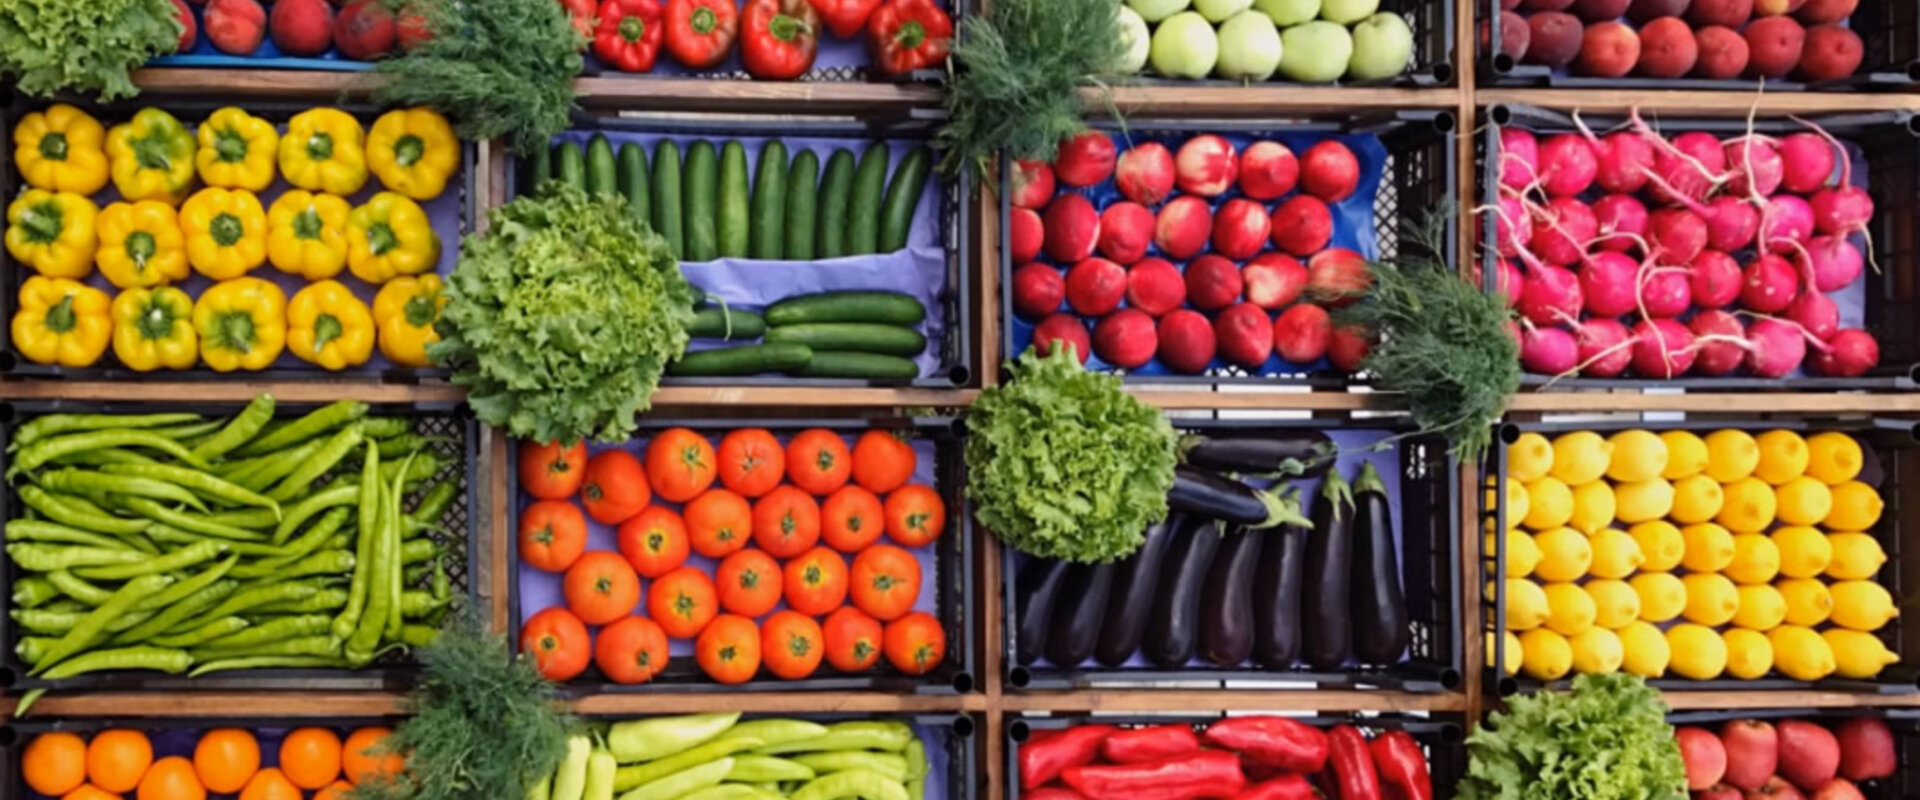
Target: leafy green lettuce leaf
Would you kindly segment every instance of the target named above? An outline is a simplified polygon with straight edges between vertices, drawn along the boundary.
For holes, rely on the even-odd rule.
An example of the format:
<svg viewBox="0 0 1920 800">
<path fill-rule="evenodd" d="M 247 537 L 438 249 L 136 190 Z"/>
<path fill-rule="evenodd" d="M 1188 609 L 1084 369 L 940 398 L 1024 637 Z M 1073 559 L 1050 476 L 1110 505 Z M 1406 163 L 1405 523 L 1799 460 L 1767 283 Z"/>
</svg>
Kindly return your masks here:
<svg viewBox="0 0 1920 800">
<path fill-rule="evenodd" d="M 22 92 L 46 98 L 62 92 L 94 93 L 103 101 L 133 96 L 138 93 L 129 73 L 156 55 L 174 52 L 182 31 L 171 0 L 8 0 L 0 3 L 0 76 L 15 77 Z"/>
<path fill-rule="evenodd" d="M 1657 693 L 1636 676 L 1616 674 L 1575 677 L 1572 693 L 1544 691 L 1512 698 L 1507 711 L 1491 714 L 1488 725 L 1478 728 L 1468 739 L 1470 754 L 1469 776 L 1459 784 L 1459 797 L 1464 800 L 1680 800 L 1686 797 L 1684 768 L 1672 726 L 1665 721 L 1666 706 Z"/>
</svg>

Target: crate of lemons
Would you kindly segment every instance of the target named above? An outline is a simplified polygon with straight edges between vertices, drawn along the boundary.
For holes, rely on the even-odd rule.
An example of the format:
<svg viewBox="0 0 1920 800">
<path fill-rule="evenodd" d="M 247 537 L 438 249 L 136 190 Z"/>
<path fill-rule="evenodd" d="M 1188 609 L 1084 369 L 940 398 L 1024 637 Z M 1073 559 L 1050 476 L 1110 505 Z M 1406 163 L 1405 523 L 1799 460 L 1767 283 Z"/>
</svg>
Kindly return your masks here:
<svg viewBox="0 0 1920 800">
<path fill-rule="evenodd" d="M 1888 558 L 1871 531 L 1884 506 L 1875 488 L 1857 480 L 1865 459 L 1860 443 L 1845 433 L 1706 431 L 1632 429 L 1613 432 L 1524 433 L 1507 449 L 1506 520 L 1504 671 L 1551 682 L 1568 674 L 1625 671 L 1648 678 L 1755 679 L 1774 674 L 1801 682 L 1835 676 L 1867 680 L 1898 659 L 1875 633 L 1897 615 L 1893 597 L 1873 579 Z M 1488 664 L 1496 658 L 1489 638 Z"/>
<path fill-rule="evenodd" d="M 14 164 L 25 185 L 7 206 L 4 242 L 15 260 L 35 273 L 21 282 L 11 328 L 13 346 L 27 361 L 70 368 L 92 367 L 110 345 L 121 365 L 132 370 L 189 369 L 201 364 L 220 372 L 266 369 L 285 351 L 327 370 L 340 370 L 366 363 L 376 345 L 395 365 L 423 367 L 441 304 L 439 278 L 433 274 L 443 246 L 420 202 L 438 198 L 461 165 L 461 146 L 445 118 L 426 108 L 392 110 L 367 127 L 345 110 L 323 107 L 301 111 L 280 127 L 237 107 L 219 108 L 191 129 L 168 111 L 148 106 L 110 129 L 77 107 L 56 105 L 23 116 L 13 130 Z M 289 297 L 279 283 L 250 274 L 264 264 L 307 283 Z M 338 278 L 343 271 L 377 290 L 371 308 Z M 179 287 L 196 273 L 212 282 L 194 298 Z"/>
</svg>

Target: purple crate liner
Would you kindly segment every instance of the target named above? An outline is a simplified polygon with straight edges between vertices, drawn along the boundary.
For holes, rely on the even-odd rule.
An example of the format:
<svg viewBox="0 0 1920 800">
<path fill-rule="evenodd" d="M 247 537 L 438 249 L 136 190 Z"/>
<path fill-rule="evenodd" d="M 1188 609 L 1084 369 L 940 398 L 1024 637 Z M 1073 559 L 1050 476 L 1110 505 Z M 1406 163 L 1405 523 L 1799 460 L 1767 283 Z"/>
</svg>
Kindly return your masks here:
<svg viewBox="0 0 1920 800">
<path fill-rule="evenodd" d="M 841 39 L 823 28 L 819 33 L 819 46 L 815 61 L 799 81 L 840 80 L 863 76 L 873 65 L 864 31 L 852 39 Z M 673 78 L 746 76 L 737 39 L 726 60 L 713 67 L 702 69 L 689 68 L 678 62 L 662 43 L 651 71 L 642 73 L 623 72 L 602 60 L 589 48 L 585 54 L 586 74 L 644 80 L 651 77 L 668 77 Z M 953 15 L 957 34 L 959 15 L 951 2 L 936 3 Z"/>
</svg>

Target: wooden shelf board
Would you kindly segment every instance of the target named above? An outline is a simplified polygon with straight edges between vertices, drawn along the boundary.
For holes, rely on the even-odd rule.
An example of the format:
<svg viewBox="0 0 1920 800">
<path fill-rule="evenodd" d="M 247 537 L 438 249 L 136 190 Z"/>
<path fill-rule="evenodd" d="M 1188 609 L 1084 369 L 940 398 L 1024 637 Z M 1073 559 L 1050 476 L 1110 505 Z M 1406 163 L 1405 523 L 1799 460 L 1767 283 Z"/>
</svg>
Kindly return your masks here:
<svg viewBox="0 0 1920 800">
<path fill-rule="evenodd" d="M 1091 113 L 1104 114 L 1116 106 L 1122 114 L 1148 116 L 1269 117 L 1281 114 L 1308 116 L 1367 109 L 1388 110 L 1415 108 L 1454 109 L 1464 96 L 1458 87 L 1400 88 L 1263 86 L 1258 87 L 1156 85 L 1148 86 L 1116 86 L 1110 90 L 1082 89 L 1082 105 Z"/>
<path fill-rule="evenodd" d="M 762 713 L 929 713 L 982 711 L 988 706 L 984 695 L 910 695 L 867 692 L 833 693 L 762 693 L 737 691 L 732 692 L 601 694 L 570 700 L 567 705 L 575 713 L 585 715 L 634 715 L 748 711 Z"/>
<path fill-rule="evenodd" d="M 163 718 L 196 717 L 361 717 L 399 714 L 402 710 L 403 695 L 386 692 L 267 692 L 261 691 L 195 692 L 149 692 L 51 693 L 39 699 L 30 709 L 25 719 L 60 717 L 148 717 Z M 15 698 L 6 698 L 0 705 L 0 718 L 11 716 Z"/>
<path fill-rule="evenodd" d="M 1084 712 L 1099 711 L 1185 712 L 1249 710 L 1290 711 L 1465 711 L 1466 697 L 1458 693 L 1422 694 L 1380 691 L 1294 690 L 1169 690 L 1117 691 L 1097 690 L 1003 694 L 1000 707 L 1008 711 Z"/>
<path fill-rule="evenodd" d="M 1507 88 L 1477 90 L 1474 95 L 1475 103 L 1482 107 L 1503 103 L 1524 104 L 1555 109 L 1614 114 L 1625 113 L 1636 106 L 1648 115 L 1657 112 L 1669 115 L 1745 117 L 1757 101 L 1762 115 L 1810 114 L 1920 109 L 1920 94 L 1872 93 L 1766 92 L 1623 90 L 1596 90 Z"/>
<path fill-rule="evenodd" d="M 1801 708 L 1865 708 L 1920 707 L 1920 694 L 1881 694 L 1814 691 L 1669 691 L 1663 692 L 1663 700 L 1674 710 Z"/>
<path fill-rule="evenodd" d="M 368 381 L 268 381 L 242 378 L 188 381 L 138 381 L 39 380 L 14 378 L 0 380 L 0 400 L 56 400 L 171 402 L 246 402 L 261 393 L 272 393 L 279 402 L 306 403 L 323 403 L 341 399 L 352 399 L 372 403 L 452 403 L 465 401 L 465 389 L 445 383 L 403 384 Z"/>
<path fill-rule="evenodd" d="M 695 78 L 584 77 L 574 81 L 579 103 L 585 107 L 618 110 L 727 112 L 822 114 L 880 114 L 941 105 L 941 88 L 931 85 L 854 82 L 780 82 Z"/>
<path fill-rule="evenodd" d="M 317 100 L 331 102 L 341 95 L 364 95 L 384 82 L 384 78 L 369 72 L 353 72 L 306 70 L 259 70 L 186 67 L 149 67 L 133 71 L 133 81 L 146 93 L 169 94 L 209 94 L 225 97 L 240 97 Z"/>
</svg>

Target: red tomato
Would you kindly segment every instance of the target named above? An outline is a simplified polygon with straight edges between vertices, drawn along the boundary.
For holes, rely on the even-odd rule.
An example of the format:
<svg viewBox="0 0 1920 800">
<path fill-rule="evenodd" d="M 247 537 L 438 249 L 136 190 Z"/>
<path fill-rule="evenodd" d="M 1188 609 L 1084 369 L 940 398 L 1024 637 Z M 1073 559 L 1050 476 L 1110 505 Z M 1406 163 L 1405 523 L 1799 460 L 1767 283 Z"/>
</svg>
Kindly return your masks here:
<svg viewBox="0 0 1920 800">
<path fill-rule="evenodd" d="M 848 448 L 840 435 L 830 430 L 816 428 L 802 431 L 789 442 L 786 458 L 790 479 L 794 485 L 816 496 L 826 496 L 846 483 L 851 474 L 852 458 Z"/>
<path fill-rule="evenodd" d="M 646 617 L 627 616 L 603 628 L 596 639 L 594 649 L 594 662 L 601 672 L 616 683 L 625 684 L 645 683 L 665 669 L 669 661 L 669 648 L 667 636 L 658 624 Z"/>
<path fill-rule="evenodd" d="M 556 606 L 541 610 L 526 621 L 521 630 L 521 648 L 523 652 L 531 653 L 541 674 L 550 680 L 563 682 L 578 676 L 587 668 L 592 648 L 589 634 L 583 622 L 566 608 Z"/>
<path fill-rule="evenodd" d="M 563 581 L 563 593 L 567 606 L 584 622 L 591 625 L 607 624 L 631 613 L 640 599 L 640 581 L 626 560 L 617 554 L 607 551 L 593 551 L 582 556 L 566 571 Z"/>
<path fill-rule="evenodd" d="M 746 499 L 728 489 L 710 489 L 688 503 L 683 509 L 692 551 L 709 558 L 723 558 L 745 547 L 751 538 L 753 523 L 752 509 Z"/>
<path fill-rule="evenodd" d="M 794 486 L 780 486 L 759 499 L 753 507 L 753 539 L 760 548 L 778 558 L 790 558 L 806 551 L 817 543 L 820 535 L 820 508 L 812 496 Z"/>
<path fill-rule="evenodd" d="M 587 458 L 585 443 L 580 442 L 565 448 L 555 442 L 540 444 L 524 440 L 519 445 L 518 469 L 522 488 L 537 499 L 564 499 L 572 497 L 578 490 L 584 477 L 584 469 Z"/>
<path fill-rule="evenodd" d="M 750 681 L 758 670 L 761 658 L 761 636 L 752 620 L 736 615 L 727 614 L 717 617 L 700 633 L 695 645 L 697 662 L 708 676 L 719 683 L 733 685 Z"/>
<path fill-rule="evenodd" d="M 603 524 L 614 525 L 632 517 L 648 506 L 651 496 L 645 473 L 638 459 L 627 451 L 615 449 L 603 452 L 588 461 L 581 491 L 581 500 L 589 516 Z"/>
<path fill-rule="evenodd" d="M 904 437 L 905 433 L 882 430 L 868 430 L 860 436 L 852 451 L 852 479 L 860 486 L 877 494 L 883 494 L 903 486 L 911 479 L 916 466 L 917 456 Z"/>
<path fill-rule="evenodd" d="M 778 605 L 782 596 L 782 571 L 777 562 L 765 552 L 755 549 L 744 549 L 726 557 L 715 571 L 715 582 L 720 604 L 728 612 L 752 618 L 764 616 Z"/>
<path fill-rule="evenodd" d="M 872 667 L 881 658 L 883 643 L 883 628 L 879 622 L 856 607 L 847 606 L 837 609 L 825 619 L 824 638 L 826 650 L 826 660 L 837 670 L 848 673 L 862 672 Z"/>
<path fill-rule="evenodd" d="M 654 492 L 667 501 L 681 503 L 691 500 L 709 487 L 714 480 L 716 472 L 716 455 L 710 443 L 703 437 L 688 428 L 672 428 L 659 433 L 649 442 L 645 452 L 645 469 Z"/>
<path fill-rule="evenodd" d="M 946 643 L 945 631 L 938 619 L 925 612 L 913 612 L 886 625 L 884 635 L 884 651 L 890 663 L 901 672 L 911 675 L 922 675 L 934 669 L 944 658 Z"/>
<path fill-rule="evenodd" d="M 528 505 L 522 512 L 519 525 L 518 553 L 522 561 L 538 569 L 548 572 L 562 572 L 569 568 L 584 552 L 587 541 L 587 524 L 579 509 L 569 500 L 540 500 Z"/>
<path fill-rule="evenodd" d="M 783 590 L 789 607 L 804 614 L 815 616 L 827 614 L 844 603 L 848 590 L 848 567 L 840 554 L 826 547 L 817 547 L 786 563 L 783 578 Z"/>
<path fill-rule="evenodd" d="M 679 515 L 672 510 L 661 506 L 650 506 L 620 525 L 616 532 L 618 546 L 622 554 L 637 573 L 644 578 L 657 578 L 682 565 L 688 557 L 690 550 L 689 538 L 684 524 Z"/>
<path fill-rule="evenodd" d="M 935 542 L 943 532 L 946 514 L 944 501 L 935 489 L 921 484 L 909 484 L 889 493 L 884 502 L 883 511 L 887 533 L 894 542 L 907 547 L 920 547 Z"/>
<path fill-rule="evenodd" d="M 809 677 L 818 667 L 824 655 L 823 633 L 820 625 L 809 616 L 788 610 L 776 613 L 767 620 L 762 629 L 761 656 L 767 669 L 777 677 L 787 680 L 800 680 Z"/>
<path fill-rule="evenodd" d="M 689 639 L 695 637 L 713 620 L 718 612 L 716 589 L 707 574 L 697 567 L 681 567 L 657 579 L 646 597 L 648 614 L 673 639 Z"/>
<path fill-rule="evenodd" d="M 849 554 L 856 553 L 876 542 L 885 530 L 882 502 L 873 493 L 857 485 L 845 485 L 831 494 L 822 505 L 822 528 L 824 541 L 833 548 Z"/>
<path fill-rule="evenodd" d="M 749 498 L 761 496 L 777 487 L 785 474 L 785 452 L 771 431 L 756 428 L 732 431 L 723 437 L 718 448 L 719 479 L 726 488 Z"/>
<path fill-rule="evenodd" d="M 852 564 L 849 581 L 849 591 L 853 604 L 861 610 L 884 622 L 899 618 L 912 610 L 921 588 L 922 570 L 916 558 L 904 549 L 889 545 L 876 545 L 860 553 Z"/>
</svg>

